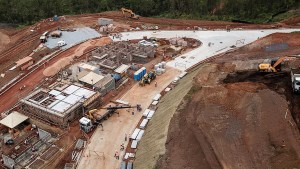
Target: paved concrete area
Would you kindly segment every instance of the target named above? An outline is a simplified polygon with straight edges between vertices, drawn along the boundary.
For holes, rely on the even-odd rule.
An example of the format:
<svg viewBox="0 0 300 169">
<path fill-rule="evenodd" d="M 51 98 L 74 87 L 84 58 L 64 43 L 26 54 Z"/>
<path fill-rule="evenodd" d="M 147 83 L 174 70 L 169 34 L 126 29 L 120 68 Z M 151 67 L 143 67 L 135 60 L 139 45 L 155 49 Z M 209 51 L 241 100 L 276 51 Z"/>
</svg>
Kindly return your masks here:
<svg viewBox="0 0 300 169">
<path fill-rule="evenodd" d="M 85 28 L 77 28 L 76 31 L 72 32 L 62 31 L 62 36 L 59 38 L 52 38 L 50 37 L 47 39 L 46 46 L 50 48 L 54 48 L 57 47 L 57 42 L 64 40 L 65 41 L 67 45 L 62 47 L 62 49 L 66 49 L 69 48 L 74 45 L 89 39 L 97 37 L 100 37 L 100 34 L 95 30 L 88 27 L 83 27 Z"/>
<path fill-rule="evenodd" d="M 203 60 L 215 55 L 225 52 L 231 49 L 230 46 L 235 45 L 236 47 L 240 47 L 250 43 L 258 39 L 273 33 L 279 32 L 283 33 L 288 32 L 299 31 L 299 29 L 271 29 L 269 30 L 233 30 L 229 32 L 224 30 L 216 31 L 149 31 L 129 32 L 125 32 L 120 35 L 122 35 L 120 39 L 112 39 L 115 41 L 137 39 L 143 39 L 143 36 L 161 38 L 185 37 L 189 38 L 193 38 L 202 41 L 203 45 L 196 49 L 187 53 L 186 53 L 167 63 L 167 65 L 177 68 L 181 70 L 185 70 L 189 68 Z"/>
</svg>

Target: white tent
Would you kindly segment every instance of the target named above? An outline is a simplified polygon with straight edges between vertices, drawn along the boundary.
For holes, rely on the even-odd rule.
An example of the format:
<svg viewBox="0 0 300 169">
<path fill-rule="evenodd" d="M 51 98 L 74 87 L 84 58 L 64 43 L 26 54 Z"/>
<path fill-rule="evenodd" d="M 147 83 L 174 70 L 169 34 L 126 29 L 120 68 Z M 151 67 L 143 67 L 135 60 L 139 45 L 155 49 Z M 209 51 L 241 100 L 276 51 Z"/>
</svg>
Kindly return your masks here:
<svg viewBox="0 0 300 169">
<path fill-rule="evenodd" d="M 19 112 L 14 111 L 11 113 L 3 119 L 0 122 L 1 124 L 6 126 L 10 128 L 14 128 L 15 127 L 21 123 L 28 119 L 28 117 L 24 115 L 19 113 Z"/>
</svg>

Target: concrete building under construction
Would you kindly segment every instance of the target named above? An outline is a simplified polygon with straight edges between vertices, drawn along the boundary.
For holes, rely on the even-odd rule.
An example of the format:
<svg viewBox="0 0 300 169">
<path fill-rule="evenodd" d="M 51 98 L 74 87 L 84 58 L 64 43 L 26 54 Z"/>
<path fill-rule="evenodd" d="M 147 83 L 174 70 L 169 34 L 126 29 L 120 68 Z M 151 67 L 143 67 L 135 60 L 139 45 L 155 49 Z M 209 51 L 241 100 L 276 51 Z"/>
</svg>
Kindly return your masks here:
<svg viewBox="0 0 300 169">
<path fill-rule="evenodd" d="M 76 118 L 83 115 L 83 111 L 91 109 L 99 105 L 101 93 L 73 84 L 61 84 L 59 83 L 45 90 L 44 88 L 36 90 L 20 101 L 19 112 L 20 112 L 32 118 L 44 121 L 48 123 L 60 126 L 65 127 L 72 121 Z"/>
<path fill-rule="evenodd" d="M 117 42 L 99 48 L 91 52 L 92 60 L 98 62 L 98 64 L 101 68 L 113 70 L 120 66 L 122 64 L 128 64 L 134 62 L 140 63 L 144 63 L 148 62 L 152 58 L 154 58 L 156 50 L 156 48 L 152 46 L 146 46 L 132 43 L 128 42 Z"/>
</svg>

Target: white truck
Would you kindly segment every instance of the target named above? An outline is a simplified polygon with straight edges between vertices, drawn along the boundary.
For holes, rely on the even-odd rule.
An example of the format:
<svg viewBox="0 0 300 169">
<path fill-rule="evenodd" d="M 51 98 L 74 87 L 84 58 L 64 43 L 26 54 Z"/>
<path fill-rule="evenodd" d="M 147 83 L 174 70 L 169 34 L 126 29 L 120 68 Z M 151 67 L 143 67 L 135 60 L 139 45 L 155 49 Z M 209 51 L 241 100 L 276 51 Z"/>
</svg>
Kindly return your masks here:
<svg viewBox="0 0 300 169">
<path fill-rule="evenodd" d="M 300 69 L 292 69 L 291 72 L 291 77 L 293 92 L 298 93 L 300 92 Z"/>
<path fill-rule="evenodd" d="M 63 40 L 57 42 L 58 47 L 62 47 L 68 44 Z"/>
</svg>

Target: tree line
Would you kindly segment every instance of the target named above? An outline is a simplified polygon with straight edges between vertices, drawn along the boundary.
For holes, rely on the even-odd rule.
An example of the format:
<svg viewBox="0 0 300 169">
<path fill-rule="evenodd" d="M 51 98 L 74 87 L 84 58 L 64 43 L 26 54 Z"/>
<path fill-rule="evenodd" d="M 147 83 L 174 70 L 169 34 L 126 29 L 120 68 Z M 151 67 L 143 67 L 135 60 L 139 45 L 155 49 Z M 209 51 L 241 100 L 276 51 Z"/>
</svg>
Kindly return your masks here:
<svg viewBox="0 0 300 169">
<path fill-rule="evenodd" d="M 0 23 L 31 24 L 44 18 L 48 18 L 57 15 L 67 15 L 87 13 L 96 13 L 111 10 L 118 10 L 122 7 L 130 8 L 137 14 L 144 16 L 161 17 L 199 19 L 220 20 L 237 20 L 255 22 L 265 22 L 273 16 L 291 9 L 299 9 L 300 4 L 300 0 L 0 0 Z"/>
</svg>

